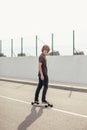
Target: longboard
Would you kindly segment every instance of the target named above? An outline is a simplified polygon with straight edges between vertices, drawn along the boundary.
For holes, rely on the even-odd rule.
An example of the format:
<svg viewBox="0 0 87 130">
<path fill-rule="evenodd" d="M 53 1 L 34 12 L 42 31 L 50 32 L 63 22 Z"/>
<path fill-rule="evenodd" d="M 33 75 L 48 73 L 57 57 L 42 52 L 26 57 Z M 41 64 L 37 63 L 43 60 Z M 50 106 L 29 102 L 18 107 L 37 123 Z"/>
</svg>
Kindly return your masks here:
<svg viewBox="0 0 87 130">
<path fill-rule="evenodd" d="M 31 102 L 31 105 L 39 107 L 45 107 L 45 108 L 49 107 L 53 107 L 53 104 L 47 103 L 49 104 L 43 103 L 41 103 Z"/>
</svg>

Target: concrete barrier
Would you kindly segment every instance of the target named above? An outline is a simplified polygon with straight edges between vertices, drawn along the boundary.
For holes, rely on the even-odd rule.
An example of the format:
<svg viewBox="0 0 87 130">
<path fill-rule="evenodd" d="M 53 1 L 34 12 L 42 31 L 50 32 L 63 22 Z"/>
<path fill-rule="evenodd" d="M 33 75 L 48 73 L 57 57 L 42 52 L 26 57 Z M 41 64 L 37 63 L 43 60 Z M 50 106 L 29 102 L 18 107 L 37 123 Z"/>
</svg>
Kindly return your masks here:
<svg viewBox="0 0 87 130">
<path fill-rule="evenodd" d="M 28 79 L 35 79 L 33 80 L 37 79 L 37 73 L 38 69 L 37 71 L 38 61 L 36 57 L 16 57 L 14 58 L 0 58 L 0 76 L 3 77 L 7 77 L 18 78 L 25 79 L 23 78 Z"/>
<path fill-rule="evenodd" d="M 87 84 L 87 56 L 47 56 L 47 62 L 48 68 L 49 80 L 52 82 L 60 82 L 80 84 Z M 26 79 L 37 80 L 38 76 L 37 77 L 38 69 L 38 57 L 34 57 L 30 56 L 31 57 L 20 57 L 10 58 L 4 57 L 0 58 L 0 77 L 4 77 L 17 78 Z"/>
</svg>

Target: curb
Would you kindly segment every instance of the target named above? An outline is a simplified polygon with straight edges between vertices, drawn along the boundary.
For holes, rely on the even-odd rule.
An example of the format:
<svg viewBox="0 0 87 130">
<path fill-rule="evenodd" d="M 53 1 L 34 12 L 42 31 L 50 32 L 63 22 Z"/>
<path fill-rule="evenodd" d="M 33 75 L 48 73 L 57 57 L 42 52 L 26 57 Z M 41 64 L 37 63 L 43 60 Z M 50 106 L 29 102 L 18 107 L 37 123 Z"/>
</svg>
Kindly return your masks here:
<svg viewBox="0 0 87 130">
<path fill-rule="evenodd" d="M 58 89 L 72 91 L 74 91 L 87 93 L 87 87 L 81 87 L 74 85 L 69 85 L 59 84 L 49 83 L 49 88 Z M 36 81 L 24 80 L 15 79 L 7 78 L 0 78 L 0 81 L 12 82 L 26 84 L 33 85 L 37 85 L 37 82 Z"/>
</svg>

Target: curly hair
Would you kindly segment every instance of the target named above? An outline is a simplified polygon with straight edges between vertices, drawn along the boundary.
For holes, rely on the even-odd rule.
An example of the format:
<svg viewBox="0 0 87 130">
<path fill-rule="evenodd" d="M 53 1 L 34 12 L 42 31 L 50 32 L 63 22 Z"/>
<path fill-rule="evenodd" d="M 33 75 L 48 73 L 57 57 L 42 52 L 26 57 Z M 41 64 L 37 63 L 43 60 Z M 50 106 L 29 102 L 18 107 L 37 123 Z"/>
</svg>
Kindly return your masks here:
<svg viewBox="0 0 87 130">
<path fill-rule="evenodd" d="M 43 46 L 41 51 L 44 52 L 42 51 L 47 50 L 48 53 L 50 51 L 50 47 L 47 45 L 45 45 Z"/>
</svg>

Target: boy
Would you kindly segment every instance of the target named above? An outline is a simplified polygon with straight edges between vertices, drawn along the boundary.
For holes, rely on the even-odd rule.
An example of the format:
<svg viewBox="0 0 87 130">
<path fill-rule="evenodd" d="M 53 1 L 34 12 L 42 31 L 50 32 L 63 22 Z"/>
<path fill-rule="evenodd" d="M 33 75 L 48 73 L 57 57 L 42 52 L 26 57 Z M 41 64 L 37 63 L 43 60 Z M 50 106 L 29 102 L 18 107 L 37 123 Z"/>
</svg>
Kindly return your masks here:
<svg viewBox="0 0 87 130">
<path fill-rule="evenodd" d="M 39 57 L 39 69 L 38 74 L 39 80 L 37 88 L 35 94 L 35 100 L 34 98 L 35 102 L 35 103 L 39 104 L 39 100 L 38 99 L 40 91 L 43 85 L 42 101 L 42 103 L 48 103 L 46 99 L 46 95 L 48 87 L 48 75 L 47 68 L 46 57 L 47 53 L 51 50 L 50 49 L 48 45 L 44 45 L 42 48 L 42 53 Z"/>
</svg>

